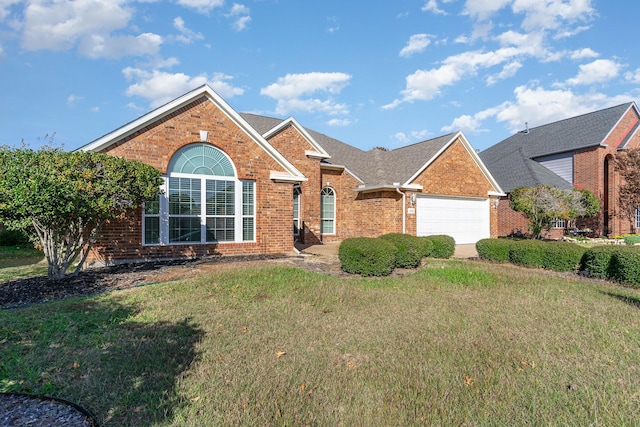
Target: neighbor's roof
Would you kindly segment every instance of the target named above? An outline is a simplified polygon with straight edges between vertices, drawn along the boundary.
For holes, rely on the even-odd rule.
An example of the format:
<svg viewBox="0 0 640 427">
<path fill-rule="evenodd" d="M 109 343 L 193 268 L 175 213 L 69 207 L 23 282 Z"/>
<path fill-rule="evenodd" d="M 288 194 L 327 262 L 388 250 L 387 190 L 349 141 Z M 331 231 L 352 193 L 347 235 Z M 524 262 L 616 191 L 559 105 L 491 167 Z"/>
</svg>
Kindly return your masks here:
<svg viewBox="0 0 640 427">
<path fill-rule="evenodd" d="M 522 131 L 500 142 L 480 153 L 480 157 L 504 191 L 509 192 L 515 188 L 523 186 L 546 185 L 556 186 L 562 188 L 571 188 L 572 184 L 543 166 L 533 159 L 545 156 L 602 145 L 611 131 L 630 108 L 636 108 L 633 102 L 624 104 L 570 118 Z"/>
</svg>

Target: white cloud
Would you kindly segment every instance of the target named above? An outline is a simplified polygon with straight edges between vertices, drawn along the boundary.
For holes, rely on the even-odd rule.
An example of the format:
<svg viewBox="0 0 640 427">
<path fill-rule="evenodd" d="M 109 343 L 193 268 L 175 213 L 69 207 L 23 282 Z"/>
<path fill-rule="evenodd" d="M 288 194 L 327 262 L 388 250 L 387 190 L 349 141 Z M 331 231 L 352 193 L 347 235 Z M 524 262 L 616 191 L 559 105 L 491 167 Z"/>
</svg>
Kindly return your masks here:
<svg viewBox="0 0 640 427">
<path fill-rule="evenodd" d="M 573 86 L 580 85 L 586 85 L 596 83 L 600 83 L 608 81 L 618 76 L 621 66 L 620 64 L 611 60 L 599 59 L 587 64 L 583 64 L 579 66 L 579 71 L 576 77 L 568 79 L 566 83 Z"/>
<path fill-rule="evenodd" d="M 567 24 L 570 23 L 589 20 L 596 13 L 591 4 L 593 0 L 547 0 L 543 1 L 531 0 L 513 0 L 512 10 L 516 14 L 524 14 L 525 16 L 521 26 L 526 30 L 531 30 L 540 28 L 547 29 L 561 29 L 562 32 L 567 32 Z"/>
<path fill-rule="evenodd" d="M 278 78 L 277 82 L 261 89 L 261 94 L 277 100 L 276 113 L 285 115 L 295 111 L 313 112 L 317 111 L 333 115 L 348 114 L 348 106 L 335 102 L 330 95 L 339 94 L 344 87 L 349 83 L 351 76 L 345 73 L 333 72 L 328 73 L 322 72 L 313 72 L 304 74 L 288 74 L 284 77 Z M 328 94 L 328 99 L 322 99 L 311 97 L 318 94 Z"/>
<path fill-rule="evenodd" d="M 591 49 L 592 48 L 585 48 L 571 52 L 570 57 L 573 60 L 578 60 L 586 58 L 595 58 L 599 56 L 599 54 Z"/>
<path fill-rule="evenodd" d="M 625 73 L 625 79 L 631 83 L 640 84 L 640 68 L 638 68 L 634 71 Z"/>
<path fill-rule="evenodd" d="M 527 52 L 529 48 L 504 47 L 492 52 L 470 51 L 446 58 L 440 67 L 427 70 L 419 70 L 406 77 L 406 88 L 401 93 L 401 97 L 384 106 L 383 109 L 392 109 L 405 102 L 412 102 L 418 100 L 429 100 L 440 94 L 442 88 L 451 85 L 468 76 L 476 74 L 478 70 L 492 67 L 512 60 L 516 57 Z"/>
<path fill-rule="evenodd" d="M 182 6 L 193 9 L 200 13 L 207 14 L 215 8 L 220 7 L 224 4 L 224 0 L 177 0 L 177 3 Z"/>
<path fill-rule="evenodd" d="M 10 13 L 10 7 L 15 4 L 21 3 L 24 0 L 0 0 L 0 22 L 2 22 Z"/>
<path fill-rule="evenodd" d="M 567 89 L 548 90 L 540 87 L 533 87 L 519 86 L 514 90 L 515 101 L 508 101 L 477 113 L 472 116 L 466 115 L 455 118 L 451 125 L 443 127 L 442 131 L 448 131 L 456 129 L 462 129 L 466 132 L 470 133 L 482 131 L 480 127 L 483 121 L 493 117 L 497 122 L 505 122 L 510 132 L 516 132 L 524 129 L 526 121 L 529 127 L 534 127 L 594 111 L 629 101 L 629 97 L 625 95 L 613 96 L 592 92 L 584 94 L 579 94 Z"/>
<path fill-rule="evenodd" d="M 438 5 L 437 0 L 427 0 L 421 10 L 424 11 L 428 11 L 434 13 L 434 14 L 447 15 L 447 12 L 439 8 Z"/>
<path fill-rule="evenodd" d="M 163 40 L 159 35 L 148 33 L 136 35 L 124 35 L 112 36 L 113 32 L 127 28 L 135 12 L 125 0 L 102 1 L 98 0 L 59 1 L 53 0 L 33 0 L 25 7 L 22 40 L 22 46 L 28 50 L 51 50 L 55 51 L 68 50 L 78 46 L 79 53 L 93 58 L 102 57 L 118 58 L 130 55 L 143 55 L 156 54 Z"/>
<path fill-rule="evenodd" d="M 78 48 L 79 53 L 91 58 L 119 58 L 127 56 L 149 55 L 153 55 L 158 52 L 163 41 L 159 35 L 151 33 L 144 33 L 137 36 L 111 36 L 93 35 L 83 38 Z"/>
<path fill-rule="evenodd" d="M 494 14 L 511 3 L 513 0 L 467 0 L 464 7 L 463 12 L 464 15 L 469 15 L 473 18 L 481 21 L 489 19 Z"/>
<path fill-rule="evenodd" d="M 335 127 L 340 126 L 347 126 L 351 124 L 351 120 L 347 119 L 340 119 L 334 118 L 326 122 L 327 125 Z"/>
<path fill-rule="evenodd" d="M 123 70 L 124 77 L 130 81 L 135 81 L 126 90 L 126 96 L 138 96 L 148 100 L 152 108 L 160 106 L 197 87 L 208 84 L 221 96 L 228 99 L 236 95 L 242 95 L 245 90 L 233 86 L 228 82 L 233 78 L 221 73 L 214 74 L 211 78 L 205 74 L 201 74 L 197 76 L 189 76 L 183 73 L 169 73 L 156 70 L 149 71 L 137 68 L 128 67 Z"/>
<path fill-rule="evenodd" d="M 413 131 L 409 132 L 408 134 L 404 132 L 398 132 L 391 137 L 394 145 L 404 145 L 421 141 L 425 140 L 430 133 L 426 128 L 425 130 Z"/>
<path fill-rule="evenodd" d="M 399 54 L 402 57 L 408 57 L 414 54 L 423 52 L 428 46 L 431 42 L 431 36 L 427 34 L 413 34 L 409 39 L 406 46 L 402 48 Z"/>
<path fill-rule="evenodd" d="M 195 32 L 186 27 L 183 19 L 179 16 L 173 20 L 173 27 L 181 33 L 177 36 L 173 36 L 173 39 L 177 41 L 182 43 L 189 44 L 195 40 L 200 40 L 204 39 L 203 33 Z"/>
<path fill-rule="evenodd" d="M 242 4 L 234 3 L 229 13 L 224 16 L 232 20 L 232 28 L 238 32 L 242 31 L 247 28 L 248 25 L 251 21 L 250 13 L 250 9 Z"/>
<path fill-rule="evenodd" d="M 0 63 L 4 58 L 5 56 L 4 51 L 2 45 L 0 45 Z"/>
<path fill-rule="evenodd" d="M 67 97 L 67 106 L 72 107 L 78 102 L 84 99 L 84 97 L 72 94 Z"/>
<path fill-rule="evenodd" d="M 500 81 L 504 80 L 508 78 L 512 77 L 522 68 L 523 64 L 518 61 L 514 61 L 509 63 L 504 66 L 501 72 L 494 75 L 489 76 L 486 81 L 488 86 L 494 85 Z"/>
</svg>

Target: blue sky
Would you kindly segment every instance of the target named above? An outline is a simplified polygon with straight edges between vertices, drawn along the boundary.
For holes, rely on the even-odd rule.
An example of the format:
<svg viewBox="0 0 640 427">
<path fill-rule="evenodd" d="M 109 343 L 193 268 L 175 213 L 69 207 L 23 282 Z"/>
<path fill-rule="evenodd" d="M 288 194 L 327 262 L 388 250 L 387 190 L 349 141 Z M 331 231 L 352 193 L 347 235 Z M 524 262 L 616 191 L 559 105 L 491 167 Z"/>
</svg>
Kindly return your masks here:
<svg viewBox="0 0 640 427">
<path fill-rule="evenodd" d="M 595 0 L 395 0 L 364 2 L 352 0 L 175 0 L 171 1 L 81 0 L 0 0 L 0 145 L 40 144 L 46 135 L 55 133 L 55 144 L 74 150 L 206 82 L 236 110 L 283 118 L 292 116 L 305 126 L 366 150 L 377 146 L 395 148 L 462 129 L 474 148 L 483 150 L 526 126 L 531 127 L 637 99 L 640 95 L 640 60 L 635 38 L 640 2 Z"/>
</svg>

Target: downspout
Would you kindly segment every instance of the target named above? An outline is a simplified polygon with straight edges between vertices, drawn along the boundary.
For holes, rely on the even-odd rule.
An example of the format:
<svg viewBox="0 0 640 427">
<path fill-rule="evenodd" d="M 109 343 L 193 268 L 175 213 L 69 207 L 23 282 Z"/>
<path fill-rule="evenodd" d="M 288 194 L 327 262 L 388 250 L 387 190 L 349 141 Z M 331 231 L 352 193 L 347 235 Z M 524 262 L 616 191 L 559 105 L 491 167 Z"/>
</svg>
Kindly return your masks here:
<svg viewBox="0 0 640 427">
<path fill-rule="evenodd" d="M 402 233 L 406 235 L 406 194 L 396 187 L 396 191 L 397 193 L 402 195 Z"/>
</svg>

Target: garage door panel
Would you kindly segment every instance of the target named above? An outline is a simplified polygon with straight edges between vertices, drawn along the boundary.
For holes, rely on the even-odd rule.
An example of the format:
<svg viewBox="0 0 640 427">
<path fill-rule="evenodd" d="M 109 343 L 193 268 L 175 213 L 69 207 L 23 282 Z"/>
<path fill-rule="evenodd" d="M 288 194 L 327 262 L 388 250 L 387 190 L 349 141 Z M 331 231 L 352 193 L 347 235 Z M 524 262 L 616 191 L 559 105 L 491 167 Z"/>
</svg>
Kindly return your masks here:
<svg viewBox="0 0 640 427">
<path fill-rule="evenodd" d="M 457 244 L 465 244 L 474 243 L 481 239 L 489 237 L 490 233 L 490 218 L 489 199 L 475 199 L 432 197 L 419 197 L 416 204 L 417 224 L 417 235 L 421 236 L 441 234 L 445 234 L 454 238 Z"/>
</svg>

